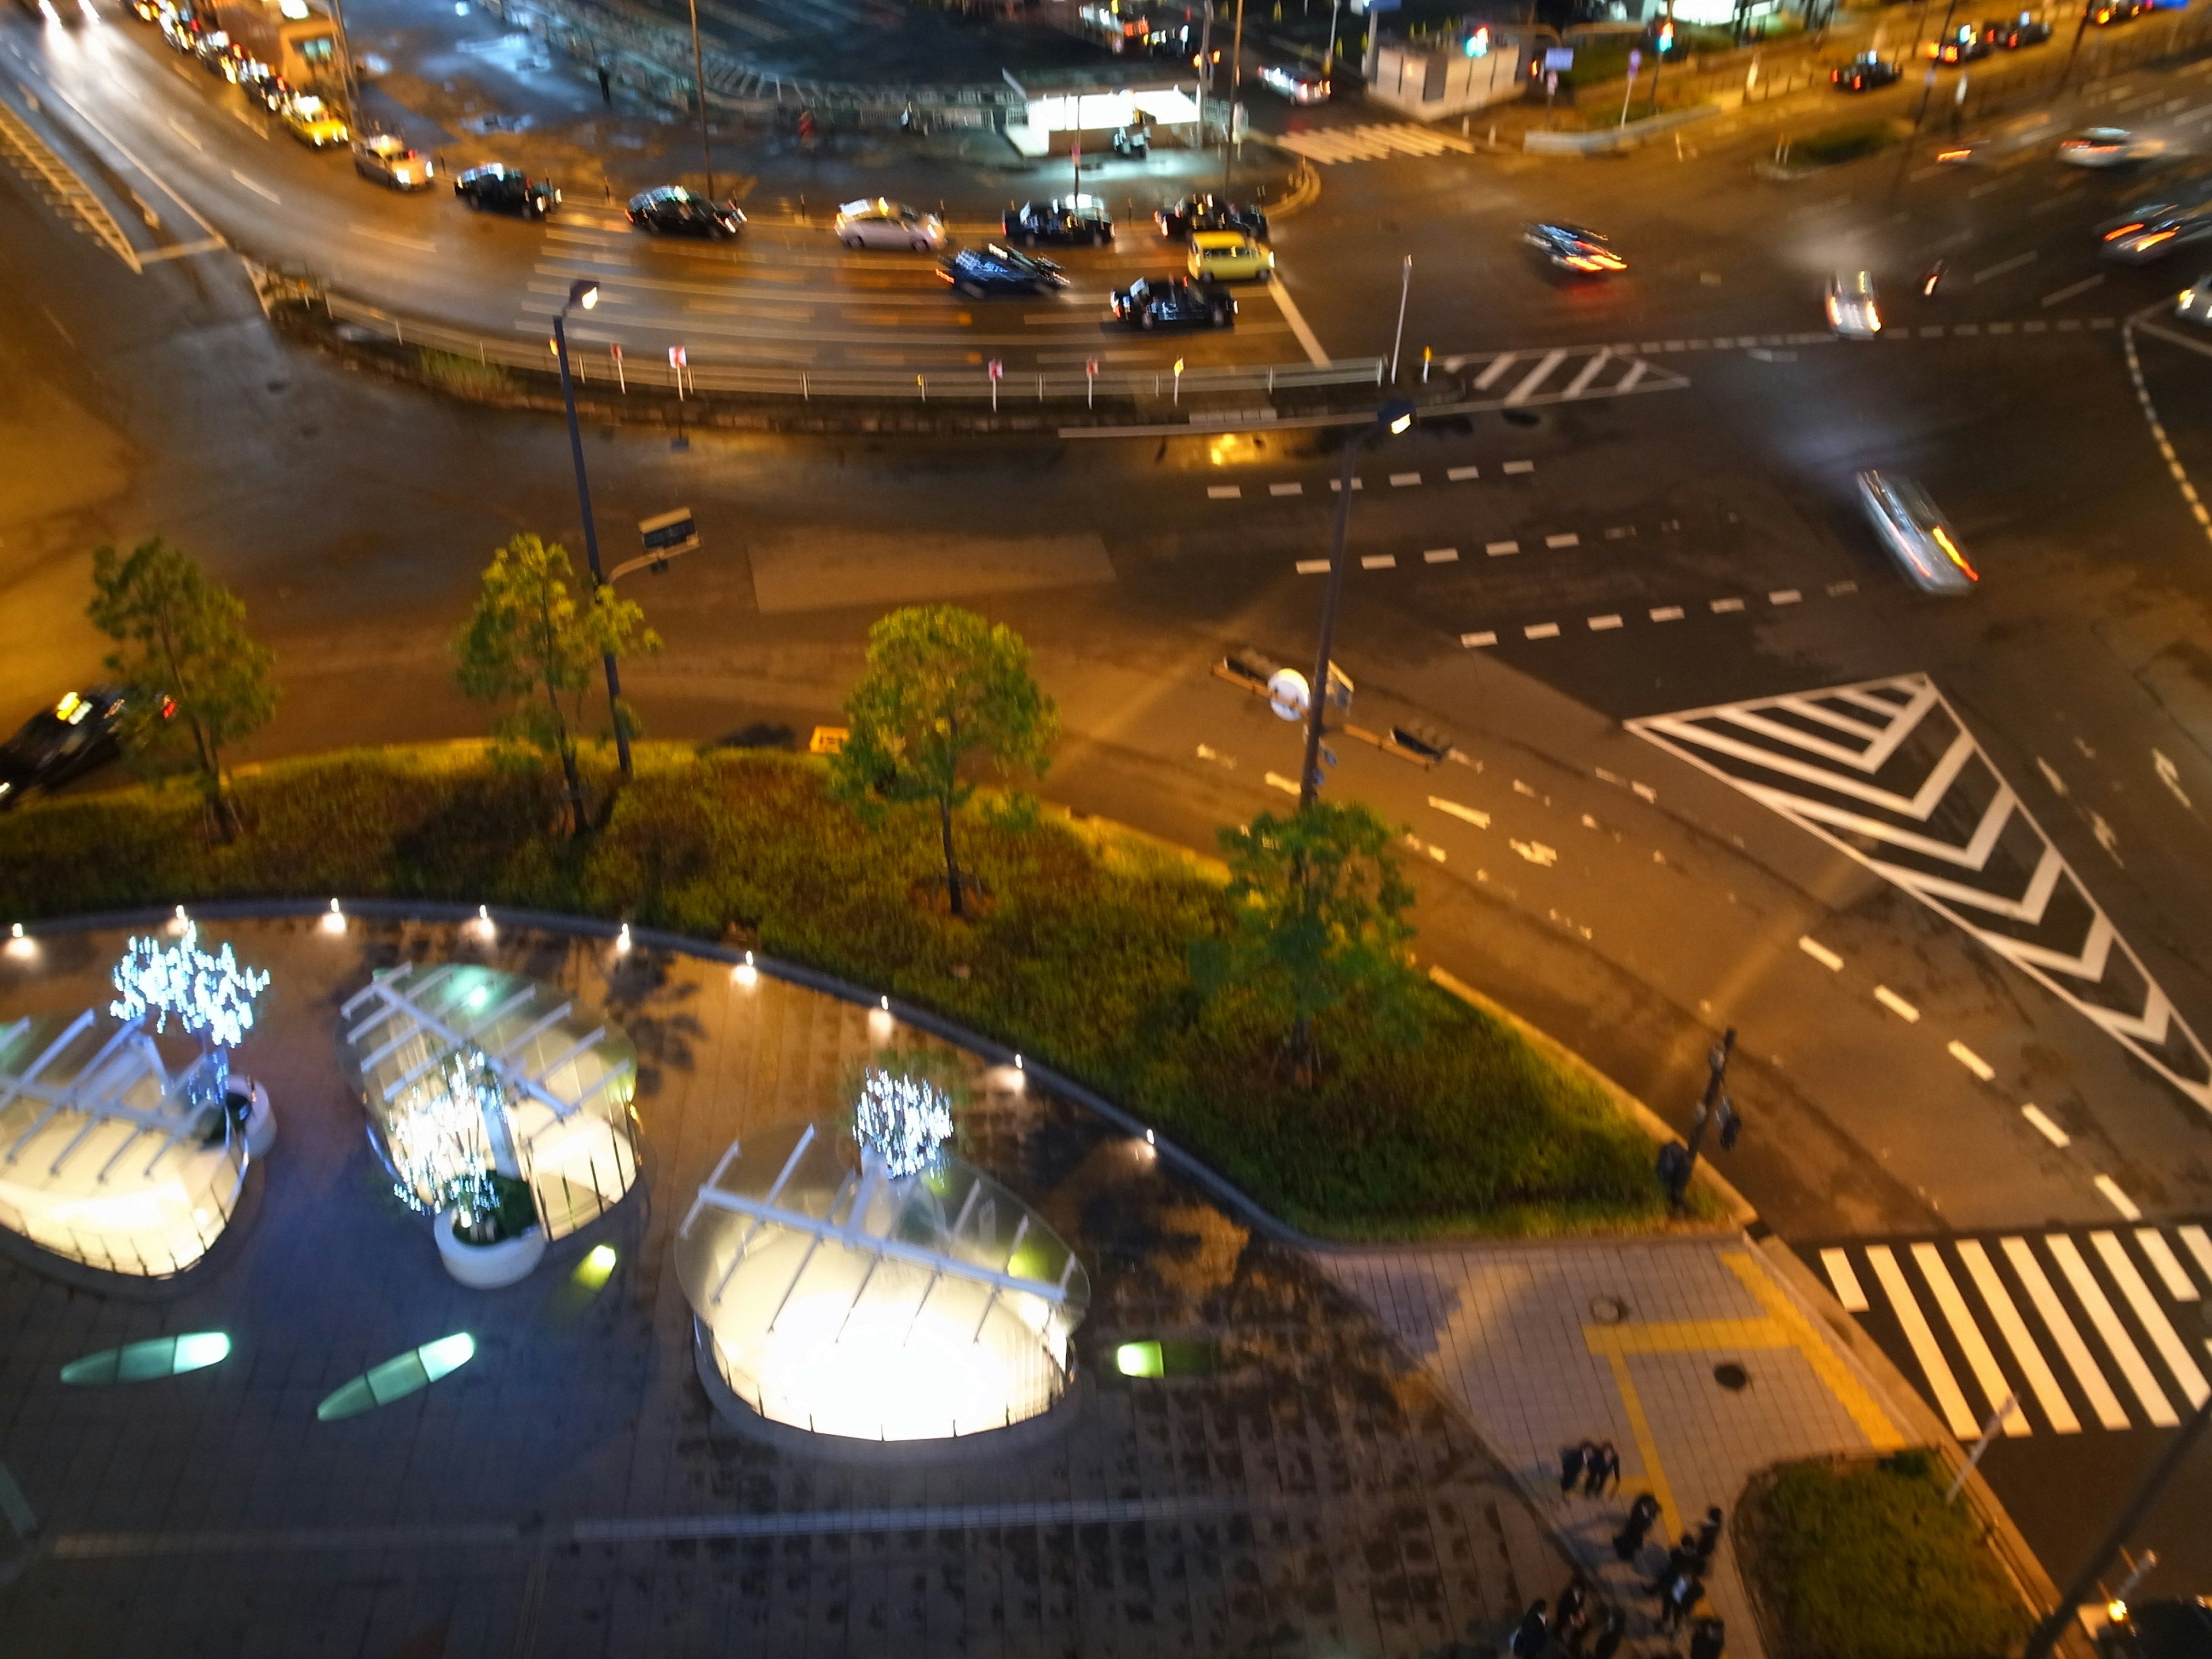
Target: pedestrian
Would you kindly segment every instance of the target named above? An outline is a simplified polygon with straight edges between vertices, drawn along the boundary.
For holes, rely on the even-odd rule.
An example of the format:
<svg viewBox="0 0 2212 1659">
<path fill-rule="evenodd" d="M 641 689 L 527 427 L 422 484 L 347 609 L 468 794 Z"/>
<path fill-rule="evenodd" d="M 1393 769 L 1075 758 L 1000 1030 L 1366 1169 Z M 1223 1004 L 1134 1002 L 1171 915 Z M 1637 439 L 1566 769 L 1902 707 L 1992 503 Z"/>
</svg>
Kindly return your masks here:
<svg viewBox="0 0 2212 1659">
<path fill-rule="evenodd" d="M 1508 1652 L 1517 1659 L 1537 1659 L 1547 1651 L 1549 1638 L 1547 1618 L 1547 1602 L 1540 1598 L 1532 1603 L 1522 1617 L 1509 1642 Z"/>
<path fill-rule="evenodd" d="M 1563 1495 L 1571 1496 L 1585 1466 L 1587 1455 L 1593 1449 L 1590 1442 L 1585 1441 L 1577 1445 L 1562 1446 L 1560 1449 L 1560 1488 Z"/>
<path fill-rule="evenodd" d="M 1624 1612 L 1618 1608 L 1608 1609 L 1591 1652 L 1590 1659 L 1614 1659 L 1626 1639 L 1626 1617 Z"/>
<path fill-rule="evenodd" d="M 1631 1505 L 1624 1528 L 1613 1539 L 1613 1548 L 1618 1560 L 1632 1563 L 1641 1550 L 1650 1526 L 1660 1512 L 1656 1497 L 1647 1492 L 1639 1495 Z"/>
<path fill-rule="evenodd" d="M 1650 1593 L 1663 1598 L 1674 1578 L 1680 1573 L 1694 1565 L 1697 1559 L 1694 1536 L 1686 1530 L 1677 1545 L 1669 1552 L 1665 1565 L 1648 1587 Z"/>
<path fill-rule="evenodd" d="M 1578 1653 L 1589 1620 L 1587 1584 L 1583 1575 L 1577 1571 L 1558 1598 L 1553 1620 L 1553 1631 L 1570 1654 Z"/>
<path fill-rule="evenodd" d="M 1693 1567 L 1686 1566 L 1674 1572 L 1662 1600 L 1662 1617 L 1670 1632 L 1679 1632 L 1687 1617 L 1704 1594 L 1702 1583 Z"/>
<path fill-rule="evenodd" d="M 1701 1569 L 1710 1562 L 1721 1536 L 1723 1522 L 1723 1512 L 1718 1505 L 1709 1506 L 1705 1520 L 1698 1528 L 1695 1547 L 1698 1563 Z"/>
<path fill-rule="evenodd" d="M 1692 1629 L 1689 1659 L 1723 1659 L 1725 1646 L 1725 1628 L 1723 1621 L 1717 1617 L 1708 1616 L 1698 1619 Z"/>
<path fill-rule="evenodd" d="M 597 66 L 597 78 L 604 103 L 611 106 L 611 72 L 603 62 Z"/>
<path fill-rule="evenodd" d="M 1617 1488 L 1620 1467 L 1619 1455 L 1612 1442 L 1607 1441 L 1598 1444 L 1594 1455 L 1587 1462 L 1583 1491 L 1585 1497 L 1595 1497 L 1602 1494 L 1610 1485 Z"/>
</svg>

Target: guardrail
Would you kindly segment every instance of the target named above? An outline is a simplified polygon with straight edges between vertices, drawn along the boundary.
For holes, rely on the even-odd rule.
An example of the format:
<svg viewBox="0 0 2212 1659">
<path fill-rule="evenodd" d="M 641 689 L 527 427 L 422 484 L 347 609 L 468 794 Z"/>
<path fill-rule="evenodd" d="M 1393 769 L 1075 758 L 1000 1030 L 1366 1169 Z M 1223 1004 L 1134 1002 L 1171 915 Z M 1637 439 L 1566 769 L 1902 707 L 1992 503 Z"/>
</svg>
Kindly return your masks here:
<svg viewBox="0 0 2212 1659">
<path fill-rule="evenodd" d="M 866 398 L 884 401 L 1001 402 L 1012 408 L 1025 404 L 1136 400 L 1178 406 L 1224 393 L 1271 393 L 1278 391 L 1382 384 L 1388 364 L 1377 356 L 1327 364 L 1231 365 L 1139 370 L 1104 369 L 1092 375 L 1081 368 L 1013 373 L 994 381 L 982 367 L 969 366 L 915 372 L 832 368 L 814 369 L 708 362 L 677 365 L 662 357 L 634 358 L 609 345 L 580 341 L 571 332 L 571 375 L 599 395 L 678 396 L 732 393 L 799 398 Z M 307 280 L 264 274 L 264 296 L 323 309 L 331 320 L 403 346 L 437 353 L 490 368 L 556 377 L 559 371 L 549 334 L 541 343 L 495 339 L 401 316 L 319 288 Z"/>
</svg>

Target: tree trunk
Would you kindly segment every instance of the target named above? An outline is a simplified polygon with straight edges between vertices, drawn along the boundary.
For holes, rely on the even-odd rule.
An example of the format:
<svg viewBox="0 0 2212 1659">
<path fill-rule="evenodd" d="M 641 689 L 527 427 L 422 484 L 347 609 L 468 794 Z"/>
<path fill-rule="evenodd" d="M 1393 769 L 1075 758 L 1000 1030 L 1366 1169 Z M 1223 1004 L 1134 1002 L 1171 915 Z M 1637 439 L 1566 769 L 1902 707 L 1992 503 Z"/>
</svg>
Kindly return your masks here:
<svg viewBox="0 0 2212 1659">
<path fill-rule="evenodd" d="M 234 805 L 224 790 L 218 751 L 201 722 L 196 718 L 191 722 L 204 774 L 205 793 L 219 839 L 227 845 L 235 841 L 240 829 Z"/>
<path fill-rule="evenodd" d="M 583 793 L 574 745 L 562 744 L 560 752 L 570 812 L 572 837 L 582 837 L 586 828 Z"/>
<path fill-rule="evenodd" d="M 952 817 L 950 799 L 939 799 L 942 850 L 945 860 L 951 913 L 955 918 L 964 918 L 963 883 L 956 861 L 952 830 Z"/>
</svg>

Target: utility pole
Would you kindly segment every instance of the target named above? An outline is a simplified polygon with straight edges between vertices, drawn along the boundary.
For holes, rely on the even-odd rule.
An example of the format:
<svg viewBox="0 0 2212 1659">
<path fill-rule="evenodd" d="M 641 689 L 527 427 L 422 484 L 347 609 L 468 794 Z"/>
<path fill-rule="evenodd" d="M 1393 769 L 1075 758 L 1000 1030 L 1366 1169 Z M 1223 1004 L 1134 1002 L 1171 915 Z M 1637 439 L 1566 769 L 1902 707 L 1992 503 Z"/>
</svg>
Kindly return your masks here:
<svg viewBox="0 0 2212 1659">
<path fill-rule="evenodd" d="M 1656 113 L 1659 85 L 1668 51 L 1674 41 L 1674 0 L 1668 0 L 1658 40 L 1647 112 Z"/>
<path fill-rule="evenodd" d="M 1237 137 L 1237 125 L 1241 89 L 1241 48 L 1244 12 L 1244 0 L 1236 0 L 1227 118 L 1224 131 L 1224 162 L 1222 189 L 1224 196 L 1229 192 Z"/>
<path fill-rule="evenodd" d="M 1916 137 L 1920 130 L 1936 78 L 1942 42 L 1948 37 L 1958 0 L 1948 0 L 1944 19 L 1936 40 L 1938 56 L 1930 60 L 1923 79 L 1923 96 L 1917 109 L 1912 132 Z"/>
<path fill-rule="evenodd" d="M 2078 17 L 2075 33 L 2069 45 L 2069 52 L 2054 90 L 2063 92 L 2068 81 L 2088 22 L 2089 6 L 2085 3 Z"/>
<path fill-rule="evenodd" d="M 1736 1037 L 1735 1027 L 1726 1030 L 1722 1042 L 1708 1052 L 1709 1080 L 1695 1113 L 1686 1146 L 1673 1142 L 1661 1153 L 1660 1168 L 1668 1187 L 1670 1207 L 1680 1212 L 1706 1129 L 1717 1117 L 1722 1122 L 1723 1148 L 1733 1146 L 1737 1121 L 1733 1106 L 1724 1091 L 1724 1080 Z"/>
<path fill-rule="evenodd" d="M 600 559 L 571 377 L 565 323 L 572 307 L 593 308 L 599 297 L 599 284 L 586 279 L 574 283 L 569 301 L 553 318 L 555 343 L 567 418 L 587 561 L 595 592 L 608 586 Z M 603 660 L 620 772 L 625 781 L 634 775 L 629 732 L 621 706 L 621 691 L 616 656 L 611 651 L 605 653 Z"/>
<path fill-rule="evenodd" d="M 358 137 L 362 126 L 359 106 L 357 71 L 340 0 L 330 0 L 331 15 L 338 34 L 341 86 L 346 106 L 345 118 L 349 131 Z"/>
<path fill-rule="evenodd" d="M 690 0 L 690 19 L 695 64 L 695 97 L 697 106 L 705 181 L 704 195 L 710 203 L 714 198 L 714 170 L 708 138 L 708 116 L 703 77 L 703 58 L 698 21 L 697 0 Z"/>
<path fill-rule="evenodd" d="M 1212 85 L 1212 66 L 1210 41 L 1214 8 L 1212 0 L 1202 0 L 1201 33 L 1197 64 L 1198 71 L 1198 127 L 1200 143 L 1202 148 L 1206 95 Z"/>
</svg>

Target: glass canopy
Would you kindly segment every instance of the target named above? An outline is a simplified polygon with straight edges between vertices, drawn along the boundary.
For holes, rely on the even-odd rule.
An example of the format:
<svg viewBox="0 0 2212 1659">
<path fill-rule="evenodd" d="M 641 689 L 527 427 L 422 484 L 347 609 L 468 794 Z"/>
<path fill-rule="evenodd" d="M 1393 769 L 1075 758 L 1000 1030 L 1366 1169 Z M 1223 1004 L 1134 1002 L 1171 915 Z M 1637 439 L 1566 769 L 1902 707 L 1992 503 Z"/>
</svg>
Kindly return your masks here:
<svg viewBox="0 0 2212 1659">
<path fill-rule="evenodd" d="M 718 1370 L 732 1391 L 769 1419 L 821 1432 L 866 1439 L 901 1440 L 964 1435 L 1016 1423 L 1045 1411 L 1064 1391 L 1072 1366 L 1070 1340 L 1088 1307 L 1089 1279 L 1072 1250 L 1008 1188 L 956 1158 L 940 1156 L 919 1173 L 895 1179 L 875 1152 L 861 1152 L 839 1125 L 813 1121 L 782 1124 L 731 1146 L 691 1206 L 675 1242 L 678 1275 Z"/>
<path fill-rule="evenodd" d="M 489 1170 L 530 1183 L 547 1238 L 557 1239 L 592 1221 L 628 1192 L 638 1172 L 631 1106 L 636 1079 L 635 1048 L 625 1035 L 551 985 L 485 967 L 448 963 L 425 969 L 409 963 L 378 974 L 341 1007 L 338 1030 L 341 1072 L 364 1103 L 375 1143 L 403 1199 L 422 1211 L 443 1209 L 461 1182 Z"/>
</svg>

